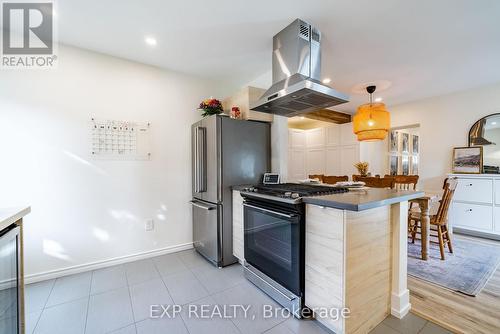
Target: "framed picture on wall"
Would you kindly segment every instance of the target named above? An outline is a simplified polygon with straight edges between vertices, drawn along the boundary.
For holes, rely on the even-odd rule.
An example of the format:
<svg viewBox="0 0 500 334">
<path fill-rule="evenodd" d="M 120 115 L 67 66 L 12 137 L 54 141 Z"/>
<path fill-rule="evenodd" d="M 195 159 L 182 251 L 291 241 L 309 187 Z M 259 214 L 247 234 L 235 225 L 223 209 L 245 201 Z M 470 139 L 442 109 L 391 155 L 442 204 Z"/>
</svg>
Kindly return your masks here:
<svg viewBox="0 0 500 334">
<path fill-rule="evenodd" d="M 409 152 L 409 133 L 401 133 L 401 152 L 404 153 L 408 154 Z"/>
<path fill-rule="evenodd" d="M 389 158 L 389 170 L 390 175 L 397 175 L 398 173 L 398 156 L 396 155 L 391 155 Z"/>
<path fill-rule="evenodd" d="M 414 155 L 419 154 L 419 136 L 417 135 L 412 135 L 412 154 Z"/>
<path fill-rule="evenodd" d="M 412 156 L 411 157 L 411 175 L 418 175 L 419 160 L 419 156 L 418 155 L 414 155 Z"/>
<path fill-rule="evenodd" d="M 404 175 L 409 175 L 410 171 L 409 160 L 409 156 L 405 155 L 406 156 L 402 156 L 401 161 L 401 174 Z"/>
<path fill-rule="evenodd" d="M 393 153 L 397 153 L 398 151 L 398 134 L 399 132 L 395 130 L 391 130 L 389 136 L 389 152 Z"/>
<path fill-rule="evenodd" d="M 457 173 L 478 174 L 482 172 L 483 150 L 483 146 L 478 146 L 474 147 L 457 147 L 453 149 L 453 161 L 452 172 Z"/>
</svg>

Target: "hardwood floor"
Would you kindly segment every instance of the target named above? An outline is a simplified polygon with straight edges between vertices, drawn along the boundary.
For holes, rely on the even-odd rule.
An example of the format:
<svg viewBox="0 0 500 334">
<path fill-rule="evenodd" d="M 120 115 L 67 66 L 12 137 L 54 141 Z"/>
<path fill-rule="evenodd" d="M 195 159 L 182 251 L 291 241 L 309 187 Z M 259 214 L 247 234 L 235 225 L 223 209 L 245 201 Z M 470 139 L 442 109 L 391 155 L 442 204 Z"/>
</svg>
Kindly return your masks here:
<svg viewBox="0 0 500 334">
<path fill-rule="evenodd" d="M 487 283 L 483 290 L 475 297 L 468 296 L 434 285 L 422 280 L 409 276 L 408 281 L 408 286 L 410 290 L 410 296 L 412 307 L 412 312 L 430 321 L 440 325 L 456 333 L 500 333 L 500 266 Z M 455 235 L 455 239 L 471 239 L 500 246 L 500 242 Z"/>
</svg>

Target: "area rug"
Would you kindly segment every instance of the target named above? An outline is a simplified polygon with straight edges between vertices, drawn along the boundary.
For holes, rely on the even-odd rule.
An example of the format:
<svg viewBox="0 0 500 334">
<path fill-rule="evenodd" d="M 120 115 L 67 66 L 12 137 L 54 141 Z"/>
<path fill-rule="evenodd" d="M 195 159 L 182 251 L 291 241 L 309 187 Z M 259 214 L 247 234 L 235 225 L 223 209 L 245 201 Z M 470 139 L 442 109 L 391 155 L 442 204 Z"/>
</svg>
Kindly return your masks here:
<svg viewBox="0 0 500 334">
<path fill-rule="evenodd" d="M 431 243 L 429 254 L 429 259 L 426 261 L 421 260 L 421 245 L 419 240 L 414 243 L 408 242 L 408 274 L 410 275 L 461 293 L 471 296 L 475 296 L 481 291 L 497 268 L 500 262 L 500 247 L 471 240 L 467 240 L 456 238 L 453 241 L 453 254 L 449 253 L 447 248 L 445 248 L 445 261 L 440 260 L 440 255 L 439 246 Z"/>
</svg>

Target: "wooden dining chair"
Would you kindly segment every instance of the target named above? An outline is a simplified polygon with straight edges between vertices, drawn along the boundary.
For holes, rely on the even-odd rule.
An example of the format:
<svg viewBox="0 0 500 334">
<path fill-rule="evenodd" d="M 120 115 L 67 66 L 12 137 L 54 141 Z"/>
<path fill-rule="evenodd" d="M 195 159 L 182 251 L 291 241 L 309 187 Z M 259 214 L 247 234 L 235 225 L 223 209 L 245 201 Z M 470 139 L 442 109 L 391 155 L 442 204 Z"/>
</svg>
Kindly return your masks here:
<svg viewBox="0 0 500 334">
<path fill-rule="evenodd" d="M 420 177 L 417 175 L 385 175 L 384 178 L 394 178 L 394 189 L 401 190 L 416 190 L 416 186 Z"/>
<path fill-rule="evenodd" d="M 352 176 L 352 180 L 355 182 L 359 181 L 359 179 L 364 178 L 370 178 L 368 177 L 376 178 L 380 178 L 380 175 L 376 174 L 378 175 L 372 176 L 365 176 L 357 175 L 353 174 Z"/>
<path fill-rule="evenodd" d="M 376 188 L 393 188 L 394 186 L 394 179 L 392 178 L 369 177 L 363 177 L 359 176 L 353 181 L 357 181 L 364 182 L 367 187 Z"/>
<path fill-rule="evenodd" d="M 442 198 L 439 202 L 439 207 L 436 214 L 430 216 L 431 234 L 429 237 L 437 237 L 440 249 L 441 260 L 445 260 L 444 248 L 447 246 L 450 253 L 453 253 L 452 242 L 448 227 L 448 216 L 449 210 L 458 181 L 456 177 L 450 177 L 445 180 L 443 187 L 443 194 Z M 409 214 L 409 228 L 412 240 L 414 242 L 417 234 L 421 234 L 421 216 L 419 212 Z M 432 234 L 432 232 L 437 232 L 437 234 Z"/>
<path fill-rule="evenodd" d="M 332 176 L 324 175 L 323 178 L 323 183 L 330 184 L 335 184 L 339 182 L 344 182 L 349 180 L 349 178 L 347 175 L 341 176 Z"/>
<path fill-rule="evenodd" d="M 311 174 L 313 175 L 309 175 L 308 178 L 311 179 L 317 179 L 321 182 L 323 182 L 323 179 L 324 175 L 322 174 Z"/>
</svg>

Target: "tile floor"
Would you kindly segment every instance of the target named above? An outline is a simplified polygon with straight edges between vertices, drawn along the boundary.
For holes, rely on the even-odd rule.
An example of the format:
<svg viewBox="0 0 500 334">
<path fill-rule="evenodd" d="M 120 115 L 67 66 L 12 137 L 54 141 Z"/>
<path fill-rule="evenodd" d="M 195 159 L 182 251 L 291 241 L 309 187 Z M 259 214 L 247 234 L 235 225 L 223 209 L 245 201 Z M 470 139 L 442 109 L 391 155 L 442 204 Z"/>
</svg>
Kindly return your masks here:
<svg viewBox="0 0 500 334">
<path fill-rule="evenodd" d="M 172 333 L 176 334 L 245 333 L 292 334 L 309 333 L 314 334 L 327 333 L 314 321 L 301 321 L 281 315 L 275 318 L 265 318 L 262 313 L 262 305 L 266 304 L 279 308 L 272 300 L 245 279 L 240 264 L 220 269 L 215 268 L 193 250 L 189 250 L 108 268 L 28 285 L 26 291 L 27 334 L 91 334 L 95 333 L 138 334 Z M 390 317 L 371 332 L 375 334 L 433 334 L 450 333 L 443 329 L 411 314 L 403 320 Z M 216 317 L 209 320 L 189 316 L 189 305 L 196 308 L 196 315 L 207 314 L 201 312 L 201 305 L 231 305 L 234 304 L 251 305 L 246 319 L 242 309 L 232 319 Z M 150 318 L 150 305 L 169 305 L 177 304 L 183 306 L 176 317 L 156 319 Z M 209 314 L 215 310 L 213 306 L 206 309 Z M 170 308 L 169 315 L 174 314 Z M 162 312 L 161 308 L 154 312 Z"/>
</svg>

